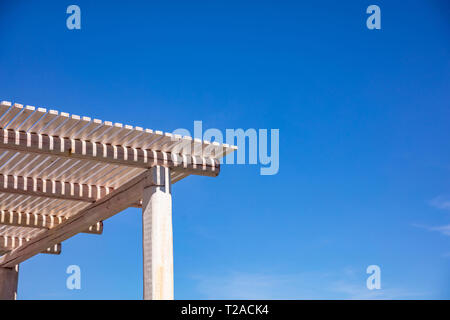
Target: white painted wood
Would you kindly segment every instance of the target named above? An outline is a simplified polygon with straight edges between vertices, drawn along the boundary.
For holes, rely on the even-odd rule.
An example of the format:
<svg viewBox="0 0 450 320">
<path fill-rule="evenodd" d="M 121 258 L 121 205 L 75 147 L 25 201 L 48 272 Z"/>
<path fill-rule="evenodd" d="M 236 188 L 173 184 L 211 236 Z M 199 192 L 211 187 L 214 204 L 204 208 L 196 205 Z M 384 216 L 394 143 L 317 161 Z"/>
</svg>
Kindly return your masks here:
<svg viewBox="0 0 450 320">
<path fill-rule="evenodd" d="M 151 177 L 152 185 L 145 188 L 143 196 L 143 260 L 144 300 L 173 300 L 174 296 L 173 269 L 173 246 L 172 223 L 172 202 L 170 176 L 169 169 L 161 166 L 157 166 L 151 169 Z"/>
<path fill-rule="evenodd" d="M 151 286 L 146 285 L 145 296 L 154 299 L 173 299 L 173 259 L 170 185 L 192 174 L 216 177 L 220 171 L 219 159 L 229 153 L 235 151 L 236 147 L 139 127 L 84 117 L 63 112 L 2 101 L 0 105 L 0 211 L 0 219 L 7 217 L 11 219 L 0 224 L 0 236 L 12 239 L 27 239 L 26 243 L 3 249 L 13 250 L 0 257 L 0 267 L 12 267 L 38 253 L 58 248 L 59 243 L 81 232 L 101 233 L 99 222 L 130 206 L 143 207 L 143 229 L 152 230 L 143 234 L 154 235 L 154 239 L 145 236 L 144 252 L 151 252 L 150 267 L 145 269 L 147 273 L 146 279 L 153 279 Z M 164 186 L 155 184 L 156 176 L 149 173 L 156 171 L 165 173 Z M 32 227 L 23 221 L 24 213 L 37 217 L 37 224 Z M 146 253 L 147 267 L 149 259 Z M 54 219 L 50 223 L 47 218 Z"/>
</svg>

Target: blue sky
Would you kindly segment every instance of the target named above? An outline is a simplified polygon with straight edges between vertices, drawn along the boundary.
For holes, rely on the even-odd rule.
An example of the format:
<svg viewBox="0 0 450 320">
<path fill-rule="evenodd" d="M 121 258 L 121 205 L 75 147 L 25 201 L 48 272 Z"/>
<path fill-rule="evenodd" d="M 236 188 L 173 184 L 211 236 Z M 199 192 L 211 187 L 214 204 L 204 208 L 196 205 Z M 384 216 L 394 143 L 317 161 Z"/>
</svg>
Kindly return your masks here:
<svg viewBox="0 0 450 320">
<path fill-rule="evenodd" d="M 193 121 L 201 120 L 206 128 L 280 129 L 280 169 L 278 175 L 260 176 L 260 165 L 224 165 L 218 179 L 191 176 L 173 187 L 175 299 L 249 298 L 276 299 L 374 299 L 450 299 L 450 125 L 450 7 L 447 1 L 194 1 L 150 1 L 120 2 L 78 1 L 2 1 L 0 5 L 0 99 L 169 132 L 180 127 L 193 130 Z M 61 256 L 38 255 L 20 265 L 19 299 L 141 299 L 142 291 L 141 210 L 131 208 L 106 221 L 103 236 L 81 234 L 64 242 Z M 67 290 L 65 269 L 72 264 L 81 266 L 82 290 Z M 81 30 L 66 29 L 66 7 L 73 3 L 81 7 Z M 381 30 L 366 29 L 366 8 L 373 3 L 381 7 Z M 366 289 L 366 267 L 373 264 L 381 266 L 381 290 Z"/>
</svg>

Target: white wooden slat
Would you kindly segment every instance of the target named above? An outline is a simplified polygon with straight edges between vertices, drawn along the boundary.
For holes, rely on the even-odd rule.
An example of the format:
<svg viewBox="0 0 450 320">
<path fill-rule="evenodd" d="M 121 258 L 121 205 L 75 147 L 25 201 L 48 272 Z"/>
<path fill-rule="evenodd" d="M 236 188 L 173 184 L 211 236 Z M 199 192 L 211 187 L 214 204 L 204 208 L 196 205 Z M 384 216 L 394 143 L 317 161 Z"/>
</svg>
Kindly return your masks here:
<svg viewBox="0 0 450 320">
<path fill-rule="evenodd" d="M 88 179 L 94 174 L 99 172 L 103 172 L 108 165 L 101 163 L 90 161 L 92 162 L 86 161 L 86 169 L 79 173 L 76 178 L 76 181 L 82 184 L 93 184 L 91 183 L 87 183 Z M 69 179 L 70 181 L 74 181 L 70 178 Z"/>
<path fill-rule="evenodd" d="M 74 127 L 75 127 L 80 123 L 81 119 L 81 117 L 77 115 L 71 115 L 66 119 L 56 128 L 51 132 L 48 133 L 51 134 L 51 135 L 61 137 L 67 138 L 71 138 L 70 133 Z"/>
<path fill-rule="evenodd" d="M 76 177 L 77 175 L 84 166 L 85 168 L 86 163 L 84 161 L 80 160 L 74 164 L 74 165 L 70 167 L 70 169 L 65 171 L 60 174 L 55 176 L 55 179 L 65 181 L 76 181 Z M 70 177 L 75 177 L 74 180 L 71 180 Z"/>
<path fill-rule="evenodd" d="M 14 211 L 20 204 L 21 203 L 28 197 L 24 195 L 17 194 L 9 201 L 7 205 L 9 209 L 10 210 Z"/>
<path fill-rule="evenodd" d="M 123 124 L 119 123 L 114 123 L 113 127 L 103 134 L 102 139 L 105 141 L 109 141 L 109 143 L 113 145 L 117 145 L 117 141 L 116 137 L 122 133 L 123 133 L 127 130 L 123 128 Z"/>
<path fill-rule="evenodd" d="M 66 180 L 62 177 L 69 175 L 72 170 L 77 170 L 80 166 L 84 165 L 83 164 L 82 160 L 74 159 L 68 159 L 57 168 L 53 169 L 51 173 L 47 175 L 49 179 L 58 180 Z"/>
<path fill-rule="evenodd" d="M 0 170 L 1 172 L 1 168 L 15 155 L 15 152 L 9 151 L 5 151 L 0 158 Z"/>
<path fill-rule="evenodd" d="M 81 129 L 80 130 L 80 131 L 74 134 L 74 137 L 78 139 L 85 140 L 90 140 L 91 134 L 93 132 L 98 129 L 102 126 L 102 121 L 98 119 L 93 119 L 89 124 Z"/>
<path fill-rule="evenodd" d="M 64 136 L 70 138 L 75 136 L 75 134 L 90 123 L 91 123 L 91 119 L 88 117 L 82 117 L 82 118 L 78 120 L 72 128 L 66 130 Z"/>
<path fill-rule="evenodd" d="M 36 157 L 33 161 L 30 161 L 30 164 L 22 170 L 20 171 L 20 175 L 27 176 L 35 178 L 40 177 L 47 177 L 51 171 L 50 172 L 51 165 L 55 166 L 59 163 L 65 161 L 65 159 L 55 158 L 57 157 L 41 155 L 40 157 Z"/>
<path fill-rule="evenodd" d="M 122 166 L 112 166 L 107 169 L 103 171 L 103 172 L 92 177 L 91 178 L 91 179 L 95 179 L 96 182 L 97 180 L 99 184 L 104 183 L 108 183 L 108 184 L 112 183 L 113 177 L 114 177 L 119 173 L 124 170 L 130 169 L 131 168 L 126 168 Z"/>
<path fill-rule="evenodd" d="M 3 237 L 17 237 L 30 238 L 36 236 L 44 231 L 46 230 L 44 229 L 45 230 L 40 229 L 23 227 L 10 226 L 2 226 L 1 230 L 0 231 L 0 236 Z"/>
<path fill-rule="evenodd" d="M 121 167 L 109 173 L 107 177 L 98 179 L 98 183 L 102 183 L 107 184 L 111 187 L 116 188 L 127 181 L 127 180 L 131 179 L 130 177 L 138 173 L 145 171 L 144 169 L 136 168 L 127 168 Z"/>
<path fill-rule="evenodd" d="M 17 128 L 34 112 L 35 108 L 34 106 L 25 106 L 27 107 L 23 108 L 22 109 L 18 115 L 11 121 L 10 122 L 5 128 Z"/>
<path fill-rule="evenodd" d="M 19 201 L 15 204 L 11 211 L 18 211 L 18 207 L 19 208 L 25 204 L 26 203 L 33 199 L 33 197 L 31 196 L 26 196 L 24 197 Z M 11 207 L 13 207 L 12 205 Z"/>
<path fill-rule="evenodd" d="M 92 172 L 84 177 L 83 178 L 88 184 L 92 184 L 92 182 L 97 181 L 101 181 L 102 178 L 106 177 L 112 173 L 110 172 L 116 172 L 122 168 L 124 168 L 122 166 L 112 165 L 114 164 L 110 164 L 108 165 L 103 165 L 97 170 Z M 108 187 L 114 182 L 109 180 L 106 182 Z"/>
<path fill-rule="evenodd" d="M 56 204 L 61 203 L 62 199 L 46 199 L 46 201 L 41 197 L 33 197 L 33 200 L 28 203 L 24 204 L 18 209 L 21 211 L 33 213 L 45 214 L 49 213 L 43 209 L 46 207 L 54 206 Z"/>
<path fill-rule="evenodd" d="M 42 171 L 41 165 L 42 166 L 47 166 L 44 161 L 49 161 L 50 164 L 52 162 L 49 160 L 51 157 L 44 155 L 30 155 L 30 160 L 22 167 L 17 167 L 9 172 L 2 172 L 0 169 L 0 172 L 7 174 L 28 176 L 34 178 L 38 176 L 39 176 Z"/>
<path fill-rule="evenodd" d="M 0 173 L 6 174 L 17 175 L 17 176 L 22 175 L 31 177 L 35 177 L 36 176 L 32 174 L 33 169 L 34 169 L 43 161 L 48 157 L 44 155 L 36 155 L 28 154 L 27 160 L 22 166 L 18 166 L 8 172 L 0 170 Z"/>
<path fill-rule="evenodd" d="M 160 150 L 165 152 L 169 152 L 176 146 L 183 143 L 183 140 L 181 135 L 173 134 L 175 135 L 171 135 L 169 140 L 166 143 L 162 142 L 160 146 Z"/>
<path fill-rule="evenodd" d="M 13 164 L 16 160 L 17 162 L 17 156 L 21 153 L 12 153 L 6 157 L 2 158 L 2 159 L 0 162 L 0 171 L 4 172 L 4 170 L 7 170 L 11 165 L 12 162 Z"/>
<path fill-rule="evenodd" d="M 70 116 L 68 113 L 62 112 L 54 118 L 51 122 L 49 122 L 47 126 L 41 129 L 41 133 L 44 133 L 48 135 L 54 135 L 54 132 L 62 125 L 67 121 L 69 120 Z"/>
<path fill-rule="evenodd" d="M 44 114 L 34 125 L 27 130 L 27 132 L 36 133 L 43 133 L 43 131 L 58 115 L 58 111 L 54 110 L 50 110 Z M 41 110 L 46 110 L 42 108 L 41 108 Z"/>
<path fill-rule="evenodd" d="M 70 171 L 64 173 L 64 174 L 60 176 L 60 180 L 66 181 L 69 182 L 79 182 L 87 170 L 88 172 L 92 166 L 91 162 L 85 161 L 79 161 L 76 165 L 71 168 Z"/>
<path fill-rule="evenodd" d="M 192 140 L 186 139 L 180 135 L 176 134 L 173 137 L 172 141 L 163 146 L 161 151 L 168 152 L 180 153 L 183 149 L 183 146 L 189 146 Z"/>
<path fill-rule="evenodd" d="M 29 201 L 20 204 L 15 210 L 16 211 L 22 212 L 26 212 L 32 214 L 45 214 L 44 212 L 40 211 L 39 212 L 36 208 L 40 206 L 47 205 L 47 206 L 57 201 L 59 201 L 62 199 L 47 199 L 47 200 L 46 204 L 41 197 L 30 197 Z M 12 209 L 8 209 L 8 210 L 13 211 Z"/>
<path fill-rule="evenodd" d="M 76 163 L 77 159 L 66 159 L 58 158 L 54 161 L 54 157 L 51 157 L 48 159 L 40 165 L 40 171 L 35 171 L 39 177 L 44 177 L 50 179 L 56 179 L 56 177 L 72 166 Z"/>
<path fill-rule="evenodd" d="M 24 131 L 28 132 L 28 130 L 44 116 L 47 112 L 48 111 L 44 108 L 38 108 L 19 126 L 17 128 L 18 131 Z"/>
<path fill-rule="evenodd" d="M 11 106 L 11 102 L 7 101 L 4 101 L 0 102 L 0 119 L 2 118 L 7 111 Z"/>
<path fill-rule="evenodd" d="M 89 140 L 95 142 L 101 142 L 103 141 L 102 138 L 108 131 L 112 129 L 113 125 L 112 122 L 106 121 L 105 121 L 102 126 L 97 129 L 90 134 L 90 136 Z"/>
<path fill-rule="evenodd" d="M 7 174 L 19 166 L 26 164 L 27 164 L 27 159 L 29 155 L 29 154 L 17 152 L 18 153 L 15 153 L 13 157 L 9 158 L 11 159 L 1 167 L 0 172 L 4 174 Z"/>
<path fill-rule="evenodd" d="M 143 141 L 142 149 L 150 149 L 151 144 L 155 144 L 164 137 L 164 133 L 161 131 L 156 131 L 152 132 L 150 129 L 146 129 L 146 131 Z"/>
<path fill-rule="evenodd" d="M 144 133 L 144 131 L 142 127 L 135 127 L 134 129 L 130 126 L 126 125 L 125 128 L 130 127 L 130 133 L 123 137 L 122 142 L 119 144 L 126 146 L 133 147 L 136 145 L 136 141 L 139 141 L 139 139 Z"/>
<path fill-rule="evenodd" d="M 10 208 L 13 206 L 14 206 L 15 201 L 19 198 L 20 200 L 22 197 L 22 195 L 12 194 L 8 194 L 8 195 L 5 199 L 5 200 L 0 203 L 0 208 L 1 210 L 5 210 Z"/>
<path fill-rule="evenodd" d="M 8 109 L 8 110 L 0 120 L 0 127 L 2 128 L 6 128 L 6 127 L 11 120 L 20 112 L 22 111 L 23 107 L 23 105 L 19 104 L 16 103 Z"/>
</svg>

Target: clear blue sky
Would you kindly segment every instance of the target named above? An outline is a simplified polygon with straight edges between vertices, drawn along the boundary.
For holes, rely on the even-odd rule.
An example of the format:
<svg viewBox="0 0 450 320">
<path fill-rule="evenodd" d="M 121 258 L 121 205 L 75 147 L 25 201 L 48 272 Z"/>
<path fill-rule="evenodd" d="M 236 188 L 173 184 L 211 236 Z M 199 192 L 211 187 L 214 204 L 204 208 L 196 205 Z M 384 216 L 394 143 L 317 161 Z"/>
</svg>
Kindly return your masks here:
<svg viewBox="0 0 450 320">
<path fill-rule="evenodd" d="M 210 1 L 0 1 L 0 99 L 171 132 L 180 127 L 192 130 L 194 120 L 202 120 L 204 128 L 280 128 L 280 172 L 274 176 L 260 176 L 260 165 L 224 165 L 218 179 L 192 176 L 176 184 L 173 189 L 175 295 L 177 299 L 240 298 L 343 298 L 450 298 L 450 7 L 448 1 Z M 141 299 L 142 291 L 141 210 L 131 208 L 106 221 L 103 236 L 81 234 L 64 242 L 61 256 L 39 255 L 22 264 L 19 285 L 20 299 Z M 82 290 L 66 290 L 66 267 L 74 263 L 82 267 Z M 72 3 L 81 6 L 81 30 L 71 31 L 66 28 L 66 7 Z M 366 267 L 373 264 L 381 267 L 381 291 L 366 289 Z M 381 30 L 366 29 L 366 7 L 376 3 L 381 9 Z"/>
</svg>

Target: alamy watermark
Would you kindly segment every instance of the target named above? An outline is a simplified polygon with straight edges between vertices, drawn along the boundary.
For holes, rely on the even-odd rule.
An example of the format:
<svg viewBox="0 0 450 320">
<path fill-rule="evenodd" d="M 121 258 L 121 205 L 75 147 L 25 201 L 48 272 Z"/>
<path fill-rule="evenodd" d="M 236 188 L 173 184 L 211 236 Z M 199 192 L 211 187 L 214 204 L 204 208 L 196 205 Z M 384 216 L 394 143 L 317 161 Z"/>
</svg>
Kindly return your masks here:
<svg viewBox="0 0 450 320">
<path fill-rule="evenodd" d="M 80 290 L 81 288 L 81 268 L 77 265 L 69 265 L 66 270 L 66 273 L 71 275 L 67 278 L 66 283 L 66 285 L 67 289 L 72 290 L 77 289 L 75 290 Z"/>
<path fill-rule="evenodd" d="M 202 121 L 194 121 L 194 129 L 193 134 L 187 129 L 183 128 L 179 128 L 173 131 L 173 139 L 178 139 L 182 136 L 194 136 L 194 143 L 196 140 L 211 141 L 212 143 L 210 148 L 207 147 L 202 150 L 203 157 L 220 157 L 224 151 L 222 144 L 235 145 L 239 148 L 235 151 L 225 156 L 224 160 L 221 158 L 220 162 L 228 164 L 261 164 L 260 175 L 274 175 L 278 173 L 279 169 L 279 129 L 262 129 L 258 129 L 250 128 L 245 130 L 241 128 L 235 129 L 225 129 L 225 133 L 218 129 L 214 128 L 209 128 L 203 132 L 203 125 Z M 190 144 L 180 145 L 178 152 L 185 154 L 194 154 L 195 142 L 194 145 Z"/>
<path fill-rule="evenodd" d="M 66 25 L 69 30 L 81 30 L 81 8 L 77 5 L 69 5 L 66 10 L 66 13 L 71 15 L 66 18 Z M 381 29 L 381 8 L 377 5 L 369 5 L 366 10 L 366 13 L 371 15 L 366 19 L 366 25 L 369 30 L 377 29 L 377 30 Z"/>
<path fill-rule="evenodd" d="M 66 12 L 66 13 L 71 15 L 66 19 L 66 25 L 69 30 L 73 30 L 75 29 L 80 30 L 81 28 L 81 10 L 79 6 L 77 5 L 71 5 L 67 7 Z"/>
<path fill-rule="evenodd" d="M 366 23 L 366 25 L 369 30 L 377 29 L 377 30 L 381 29 L 381 10 L 379 6 L 375 5 L 370 5 L 366 10 L 367 15 L 368 14 L 372 14 L 367 18 Z"/>
<path fill-rule="evenodd" d="M 366 285 L 369 290 L 377 289 L 381 289 L 381 268 L 377 265 L 369 265 L 366 270 L 367 274 L 371 274 L 367 279 L 366 281 Z"/>
</svg>

